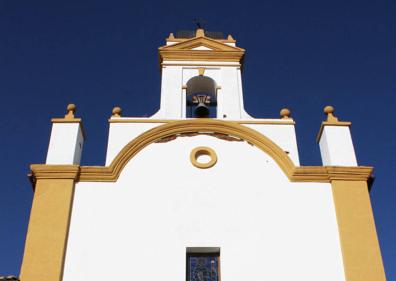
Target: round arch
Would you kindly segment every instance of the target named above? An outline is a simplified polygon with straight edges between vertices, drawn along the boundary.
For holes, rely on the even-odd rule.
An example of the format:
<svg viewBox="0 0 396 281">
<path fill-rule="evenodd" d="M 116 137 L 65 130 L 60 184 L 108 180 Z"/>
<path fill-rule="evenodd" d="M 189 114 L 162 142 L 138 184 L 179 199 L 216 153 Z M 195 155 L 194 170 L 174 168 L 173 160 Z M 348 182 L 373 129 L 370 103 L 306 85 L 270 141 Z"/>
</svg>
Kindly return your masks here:
<svg viewBox="0 0 396 281">
<path fill-rule="evenodd" d="M 161 139 L 183 133 L 219 133 L 237 137 L 246 141 L 254 145 L 274 159 L 274 160 L 289 179 L 295 169 L 295 165 L 286 153 L 277 145 L 272 141 L 257 131 L 234 122 L 206 118 L 204 119 L 195 119 L 170 122 L 148 130 L 131 141 L 118 153 L 109 166 L 105 167 L 82 167 L 80 180 L 89 181 L 116 181 L 124 168 L 131 159 L 138 153 L 147 146 Z"/>
<path fill-rule="evenodd" d="M 194 93 L 207 92 L 205 93 L 215 94 L 216 90 L 216 84 L 215 80 L 207 76 L 194 76 L 188 80 L 186 84 L 187 88 L 186 93 L 188 95 Z"/>
</svg>

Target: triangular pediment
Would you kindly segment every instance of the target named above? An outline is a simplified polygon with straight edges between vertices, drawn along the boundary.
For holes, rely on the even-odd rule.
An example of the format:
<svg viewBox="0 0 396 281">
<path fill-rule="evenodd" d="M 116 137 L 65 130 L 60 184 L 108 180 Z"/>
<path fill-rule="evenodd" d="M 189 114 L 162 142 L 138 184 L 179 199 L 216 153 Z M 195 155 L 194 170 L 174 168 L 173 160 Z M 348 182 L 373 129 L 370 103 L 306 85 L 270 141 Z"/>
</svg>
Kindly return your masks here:
<svg viewBox="0 0 396 281">
<path fill-rule="evenodd" d="M 161 50 L 205 50 L 226 51 L 243 51 L 245 50 L 241 48 L 228 45 L 225 43 L 214 40 L 207 37 L 196 37 L 194 38 L 188 39 L 182 42 L 177 43 L 172 45 L 165 46 L 158 48 Z"/>
<path fill-rule="evenodd" d="M 226 43 L 203 36 L 187 39 L 182 41 L 171 45 L 163 46 L 159 48 L 159 53 L 161 62 L 164 60 L 191 61 L 219 61 L 227 62 L 231 61 L 236 62 L 241 62 L 243 56 L 245 52 L 244 49 L 226 44 Z"/>
</svg>

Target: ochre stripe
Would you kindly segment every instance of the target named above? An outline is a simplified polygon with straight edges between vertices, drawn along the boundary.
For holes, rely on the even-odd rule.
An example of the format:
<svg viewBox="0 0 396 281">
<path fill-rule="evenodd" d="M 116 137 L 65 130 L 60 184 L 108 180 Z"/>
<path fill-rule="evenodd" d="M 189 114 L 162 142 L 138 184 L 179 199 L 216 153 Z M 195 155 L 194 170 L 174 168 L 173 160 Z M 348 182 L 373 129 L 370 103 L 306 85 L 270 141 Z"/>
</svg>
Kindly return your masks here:
<svg viewBox="0 0 396 281">
<path fill-rule="evenodd" d="M 345 272 L 346 281 L 385 281 L 386 279 L 382 262 L 381 254 L 375 226 L 367 185 L 366 181 L 351 181 L 335 180 L 331 182 L 337 218 Z"/>
<path fill-rule="evenodd" d="M 62 280 L 64 262 L 66 247 L 74 189 L 74 179 L 38 179 L 35 186 L 35 190 L 27 235 L 23 260 L 20 277 L 21 281 L 58 281 Z"/>
</svg>

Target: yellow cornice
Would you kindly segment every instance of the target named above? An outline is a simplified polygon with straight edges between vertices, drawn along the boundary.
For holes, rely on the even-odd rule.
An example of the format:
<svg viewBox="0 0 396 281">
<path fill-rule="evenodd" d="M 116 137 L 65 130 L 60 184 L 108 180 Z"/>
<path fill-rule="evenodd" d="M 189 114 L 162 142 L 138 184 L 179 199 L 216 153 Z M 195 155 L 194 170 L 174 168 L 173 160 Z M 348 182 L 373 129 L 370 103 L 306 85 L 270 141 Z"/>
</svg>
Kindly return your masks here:
<svg viewBox="0 0 396 281">
<path fill-rule="evenodd" d="M 32 176 L 36 179 L 71 179 L 75 180 L 78 178 L 80 170 L 80 166 L 78 165 L 49 165 L 35 164 L 31 164 L 30 168 L 32 172 Z"/>
<path fill-rule="evenodd" d="M 78 123 L 82 124 L 82 119 L 80 118 L 52 118 L 51 121 L 53 123 Z"/>
<path fill-rule="evenodd" d="M 166 60 L 173 61 L 207 61 L 228 62 L 241 62 L 244 52 L 240 51 L 233 51 L 211 50 L 160 50 L 159 52 L 161 63 Z"/>
<path fill-rule="evenodd" d="M 352 167 L 340 166 L 296 166 L 293 170 L 289 179 L 295 182 L 330 182 L 334 180 L 359 181 L 367 181 L 371 176 L 374 168 L 367 166 Z"/>
<path fill-rule="evenodd" d="M 290 181 L 295 182 L 331 182 L 335 180 L 352 181 L 367 181 L 372 175 L 373 168 L 368 166 L 351 167 L 335 166 L 293 166 L 289 171 L 287 175 Z M 81 166 L 76 169 L 72 170 L 67 165 L 54 167 L 54 165 L 38 164 L 31 165 L 32 175 L 35 179 L 77 179 L 82 182 L 96 182 L 100 181 L 107 182 L 116 182 L 118 177 L 114 166 Z"/>
<path fill-rule="evenodd" d="M 290 181 L 303 182 L 330 182 L 336 179 L 340 179 L 353 181 L 358 180 L 362 180 L 366 181 L 371 175 L 372 171 L 372 167 L 338 167 L 308 166 L 296 167 L 287 154 L 279 146 L 263 135 L 252 129 L 234 122 L 210 119 L 192 119 L 190 120 L 181 120 L 163 124 L 145 132 L 130 142 L 122 149 L 109 166 L 82 166 L 78 170 L 78 166 L 58 165 L 32 165 L 33 176 L 51 178 L 62 177 L 76 178 L 79 170 L 78 180 L 88 182 L 113 182 L 117 180 L 123 169 L 131 159 L 145 147 L 159 140 L 169 137 L 185 133 L 204 133 L 213 132 L 233 136 L 242 139 L 251 144 L 254 145 L 274 159 Z"/>
<path fill-rule="evenodd" d="M 171 45 L 159 47 L 160 64 L 165 60 L 182 61 L 211 61 L 234 62 L 241 62 L 245 52 L 245 50 L 241 48 L 228 45 L 206 37 L 196 37 Z M 195 48 L 200 46 L 205 46 L 211 50 L 192 50 Z"/>
<path fill-rule="evenodd" d="M 244 52 L 245 50 L 242 48 L 228 45 L 213 39 L 206 37 L 196 37 L 181 42 L 176 44 L 170 45 L 161 46 L 158 50 L 190 50 L 197 47 L 202 46 L 203 46 L 213 49 L 211 50 L 233 51 L 240 51 Z"/>
</svg>

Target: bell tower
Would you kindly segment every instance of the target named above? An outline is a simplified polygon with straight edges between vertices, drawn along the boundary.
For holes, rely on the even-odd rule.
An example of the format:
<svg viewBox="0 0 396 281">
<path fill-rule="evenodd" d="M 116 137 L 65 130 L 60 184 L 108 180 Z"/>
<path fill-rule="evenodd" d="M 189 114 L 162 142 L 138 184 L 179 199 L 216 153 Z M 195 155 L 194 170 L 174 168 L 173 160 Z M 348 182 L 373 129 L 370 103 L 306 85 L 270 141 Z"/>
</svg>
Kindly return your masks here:
<svg viewBox="0 0 396 281">
<path fill-rule="evenodd" d="M 200 28 L 193 32 L 178 32 L 175 36 L 172 32 L 166 40 L 166 45 L 159 48 L 160 67 L 162 72 L 161 91 L 161 106 L 154 118 L 174 119 L 195 118 L 211 118 L 236 120 L 250 118 L 244 109 L 241 76 L 241 68 L 245 50 L 236 46 L 236 42 L 230 34 L 226 39 L 220 32 L 208 32 Z"/>
</svg>

